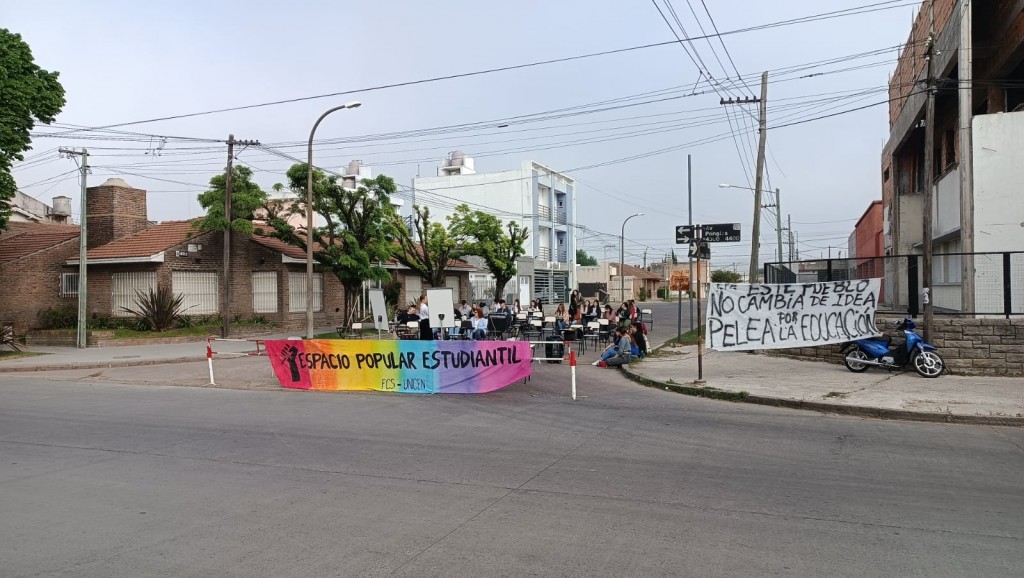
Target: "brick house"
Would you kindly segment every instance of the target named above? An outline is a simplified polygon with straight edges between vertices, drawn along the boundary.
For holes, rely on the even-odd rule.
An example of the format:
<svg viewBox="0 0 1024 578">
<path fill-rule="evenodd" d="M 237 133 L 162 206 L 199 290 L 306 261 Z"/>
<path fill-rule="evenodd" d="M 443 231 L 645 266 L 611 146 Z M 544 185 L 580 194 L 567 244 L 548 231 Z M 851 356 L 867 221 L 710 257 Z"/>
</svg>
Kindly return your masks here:
<svg viewBox="0 0 1024 578">
<path fill-rule="evenodd" d="M 91 319 L 132 316 L 124 308 L 135 308 L 138 292 L 164 285 L 185 296 L 185 313 L 190 316 L 219 314 L 221 306 L 221 281 L 223 277 L 223 232 L 200 232 L 193 221 L 148 222 L 145 190 L 133 188 L 121 179 L 108 179 L 104 184 L 87 190 L 87 237 L 88 295 L 87 314 Z M 0 323 L 14 323 L 16 334 L 38 326 L 39 312 L 65 303 L 77 308 L 79 227 L 16 222 L 0 238 Z M 229 314 L 246 321 L 258 316 L 285 329 L 305 328 L 306 292 L 306 252 L 272 237 L 232 232 L 231 277 Z M 320 327 L 333 327 L 342 320 L 344 292 L 338 277 L 314 267 L 314 323 Z M 408 301 L 416 299 L 423 288 L 419 278 L 394 263 L 384 265 L 406 289 Z M 468 290 L 468 275 L 472 267 L 461 261 L 452 263 L 452 273 L 445 284 L 454 288 L 457 296 Z"/>
<path fill-rule="evenodd" d="M 69 303 L 76 304 L 75 299 L 67 293 L 67 287 L 61 284 L 64 279 L 65 261 L 79 251 L 79 230 L 78 226 L 46 224 L 27 222 L 10 222 L 8 231 L 0 231 L 0 323 L 13 325 L 17 335 L 36 325 L 40 311 Z"/>
</svg>

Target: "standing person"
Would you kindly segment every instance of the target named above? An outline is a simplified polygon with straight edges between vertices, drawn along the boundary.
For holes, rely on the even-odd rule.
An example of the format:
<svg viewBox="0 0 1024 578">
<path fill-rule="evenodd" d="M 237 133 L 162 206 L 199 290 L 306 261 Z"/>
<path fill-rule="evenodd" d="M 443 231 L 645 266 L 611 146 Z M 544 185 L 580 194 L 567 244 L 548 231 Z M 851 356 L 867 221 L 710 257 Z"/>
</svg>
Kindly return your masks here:
<svg viewBox="0 0 1024 578">
<path fill-rule="evenodd" d="M 433 339 L 433 334 L 430 327 L 429 316 L 428 299 L 426 295 L 423 295 L 420 300 L 419 310 L 420 340 L 429 340 Z"/>
<path fill-rule="evenodd" d="M 482 309 L 474 309 L 474 317 L 472 320 L 472 329 L 471 338 L 475 340 L 481 340 L 486 339 L 488 327 L 488 320 L 484 315 Z"/>
</svg>

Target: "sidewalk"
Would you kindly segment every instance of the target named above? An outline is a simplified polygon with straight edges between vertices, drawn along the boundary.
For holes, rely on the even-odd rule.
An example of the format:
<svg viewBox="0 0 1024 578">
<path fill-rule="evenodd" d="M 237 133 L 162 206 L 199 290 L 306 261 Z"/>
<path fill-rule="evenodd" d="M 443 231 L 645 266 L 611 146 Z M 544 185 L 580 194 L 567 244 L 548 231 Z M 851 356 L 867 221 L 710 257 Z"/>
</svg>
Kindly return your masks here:
<svg viewBox="0 0 1024 578">
<path fill-rule="evenodd" d="M 0 372 L 66 370 L 133 366 L 201 361 L 206 359 L 206 339 L 197 337 L 195 342 L 171 344 L 151 344 L 86 348 L 37 346 L 22 349 L 26 352 L 45 354 L 11 359 L 0 359 Z M 255 351 L 255 343 L 242 341 L 219 341 L 214 343 L 214 351 L 220 354 L 245 354 Z M 302 331 L 257 336 L 249 337 L 258 340 L 281 339 L 301 335 Z M 317 334 L 333 332 L 335 328 L 321 328 L 316 330 Z M 247 337 L 239 336 L 231 339 L 244 339 Z"/>
<path fill-rule="evenodd" d="M 625 371 L 631 378 L 644 384 L 688 394 L 744 402 L 880 418 L 999 425 L 1024 426 L 1024 379 L 1016 378 L 945 375 L 935 379 L 925 379 L 913 372 L 895 373 L 874 369 L 858 374 L 850 372 L 842 365 L 742 353 L 706 352 L 703 361 L 703 375 L 706 382 L 702 387 L 693 383 L 697 376 L 697 355 L 695 345 L 677 348 L 664 347 L 654 356 L 630 365 Z"/>
</svg>

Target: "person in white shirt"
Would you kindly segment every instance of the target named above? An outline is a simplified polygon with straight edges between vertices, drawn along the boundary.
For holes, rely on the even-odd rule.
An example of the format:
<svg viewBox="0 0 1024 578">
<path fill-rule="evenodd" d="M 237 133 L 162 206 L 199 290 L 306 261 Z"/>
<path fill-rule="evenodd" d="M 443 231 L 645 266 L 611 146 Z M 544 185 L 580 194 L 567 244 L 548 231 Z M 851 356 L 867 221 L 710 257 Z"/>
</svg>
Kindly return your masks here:
<svg viewBox="0 0 1024 578">
<path fill-rule="evenodd" d="M 484 315 L 482 309 L 476 309 L 474 312 L 475 316 L 472 321 L 472 326 L 473 330 L 471 336 L 475 340 L 481 340 L 486 338 L 488 327 L 488 319 Z"/>
<path fill-rule="evenodd" d="M 430 327 L 429 320 L 428 303 L 428 299 L 426 295 L 423 295 L 420 300 L 419 311 L 420 321 L 420 340 L 429 340 L 433 339 L 433 333 Z"/>
<path fill-rule="evenodd" d="M 468 320 L 472 312 L 472 308 L 468 305 L 466 300 L 462 300 L 459 308 L 459 312 L 462 317 Z"/>
</svg>

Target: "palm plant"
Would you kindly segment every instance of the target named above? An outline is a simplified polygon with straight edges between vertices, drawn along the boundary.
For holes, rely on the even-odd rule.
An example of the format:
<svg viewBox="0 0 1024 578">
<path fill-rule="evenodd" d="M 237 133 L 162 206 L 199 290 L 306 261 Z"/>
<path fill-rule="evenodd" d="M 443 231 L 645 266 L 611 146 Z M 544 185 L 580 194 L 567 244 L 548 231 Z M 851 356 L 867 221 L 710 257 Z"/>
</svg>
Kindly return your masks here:
<svg viewBox="0 0 1024 578">
<path fill-rule="evenodd" d="M 146 323 L 153 331 L 161 332 L 172 328 L 181 317 L 183 312 L 184 294 L 175 295 L 168 286 L 159 286 L 155 289 L 150 288 L 147 292 L 137 291 L 137 309 L 122 306 L 123 310 L 138 317 L 142 321 Z"/>
</svg>

